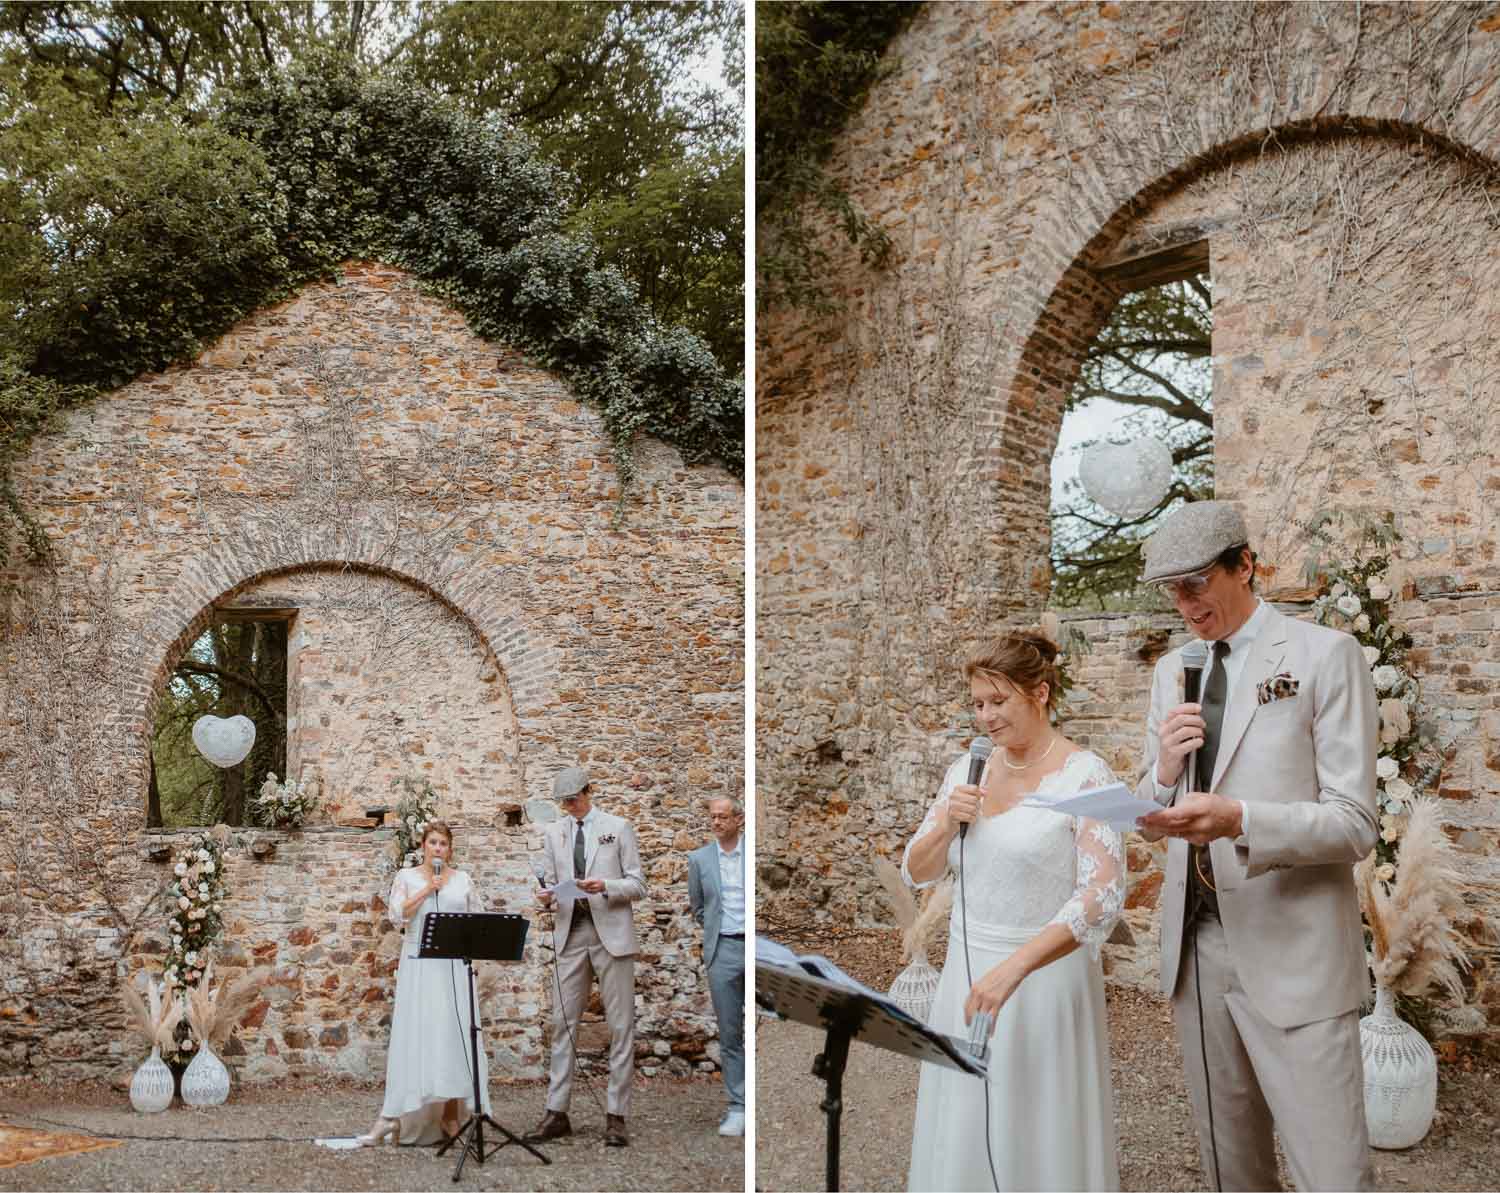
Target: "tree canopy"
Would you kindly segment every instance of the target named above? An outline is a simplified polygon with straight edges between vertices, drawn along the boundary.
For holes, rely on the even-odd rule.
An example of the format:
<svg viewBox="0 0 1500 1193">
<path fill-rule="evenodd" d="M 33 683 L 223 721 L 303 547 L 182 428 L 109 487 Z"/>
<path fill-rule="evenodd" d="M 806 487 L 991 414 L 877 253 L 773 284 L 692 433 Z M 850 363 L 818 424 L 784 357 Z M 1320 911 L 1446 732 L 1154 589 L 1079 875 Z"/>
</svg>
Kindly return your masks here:
<svg viewBox="0 0 1500 1193">
<path fill-rule="evenodd" d="M 1052 511 L 1054 602 L 1063 607 L 1116 608 L 1146 599 L 1138 588 L 1143 543 L 1162 516 L 1180 503 L 1213 497 L 1213 450 L 1211 380 L 1212 293 L 1206 273 L 1125 294 L 1089 349 L 1078 380 L 1068 397 L 1065 418 L 1103 401 L 1125 407 L 1111 437 L 1156 435 L 1170 447 L 1174 465 L 1174 482 L 1155 508 L 1136 518 L 1120 518 L 1092 503 L 1077 480 L 1070 481 Z"/>
<path fill-rule="evenodd" d="M 685 63 L 723 41 L 733 77 L 739 9 L 732 5 L 581 4 L 565 6 L 567 20 L 538 20 L 535 6 L 257 3 L 207 5 L 47 3 L 0 6 L 0 319 L 0 462 L 10 523 L 21 523 L 35 553 L 45 545 L 16 502 L 7 464 L 54 412 L 193 353 L 238 319 L 352 256 L 373 255 L 410 269 L 463 311 L 480 334 L 516 342 L 562 373 L 603 414 L 627 480 L 631 439 L 644 432 L 674 443 L 688 459 L 743 467 L 742 387 L 743 163 L 736 106 L 713 88 L 681 85 Z"/>
</svg>

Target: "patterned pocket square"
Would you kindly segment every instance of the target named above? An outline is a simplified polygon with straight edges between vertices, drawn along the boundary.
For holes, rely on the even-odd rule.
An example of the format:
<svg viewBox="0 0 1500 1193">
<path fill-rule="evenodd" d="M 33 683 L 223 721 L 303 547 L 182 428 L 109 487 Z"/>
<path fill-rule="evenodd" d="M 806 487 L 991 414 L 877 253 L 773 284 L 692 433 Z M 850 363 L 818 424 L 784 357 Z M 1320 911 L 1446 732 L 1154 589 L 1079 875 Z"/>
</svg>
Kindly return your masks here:
<svg viewBox="0 0 1500 1193">
<path fill-rule="evenodd" d="M 609 844 L 616 841 L 616 835 L 612 834 L 600 837 L 598 843 L 601 845 Z"/>
<path fill-rule="evenodd" d="M 1299 681 L 1289 673 L 1284 672 L 1260 682 L 1257 689 L 1258 705 L 1264 705 L 1281 700 L 1295 697 L 1299 689 Z"/>
</svg>

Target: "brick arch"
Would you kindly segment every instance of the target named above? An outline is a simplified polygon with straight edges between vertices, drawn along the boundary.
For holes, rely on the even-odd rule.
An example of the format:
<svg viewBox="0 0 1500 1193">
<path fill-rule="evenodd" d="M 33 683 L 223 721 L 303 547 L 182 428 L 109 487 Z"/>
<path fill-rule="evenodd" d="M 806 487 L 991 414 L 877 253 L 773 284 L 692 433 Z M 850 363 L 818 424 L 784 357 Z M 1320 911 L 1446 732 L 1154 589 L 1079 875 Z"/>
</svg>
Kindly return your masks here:
<svg viewBox="0 0 1500 1193">
<path fill-rule="evenodd" d="M 455 615 L 472 633 L 487 657 L 492 659 L 507 685 L 521 736 L 520 775 L 526 776 L 525 737 L 553 698 L 551 650 L 546 640 L 524 616 L 505 607 L 501 598 L 472 574 L 458 573 L 435 582 L 420 578 L 425 569 L 417 562 L 374 549 L 374 544 L 317 542 L 311 532 L 295 541 L 241 542 L 237 548 L 221 544 L 186 567 L 172 595 L 140 629 L 140 656 L 151 669 L 138 675 L 123 714 L 133 733 L 149 739 L 157 707 L 178 660 L 207 627 L 216 608 L 231 596 L 269 578 L 320 568 L 345 568 L 398 581 L 425 594 Z M 144 749 L 137 754 L 142 792 L 149 778 Z"/>
<path fill-rule="evenodd" d="M 1012 524 L 1024 526 L 1032 541 L 1050 543 L 1050 473 L 1068 392 L 1075 383 L 1087 351 L 1114 309 L 1118 295 L 1100 281 L 1090 266 L 1125 238 L 1133 225 L 1160 200 L 1192 182 L 1263 152 L 1269 144 L 1281 149 L 1344 137 L 1363 137 L 1423 146 L 1496 173 L 1500 168 L 1492 146 L 1468 144 L 1418 125 L 1380 117 L 1343 114 L 1299 121 L 1273 128 L 1249 128 L 1232 140 L 1189 154 L 1154 176 L 1144 168 L 1128 180 L 1112 180 L 1092 162 L 1072 189 L 1088 207 L 1086 216 L 1062 203 L 1050 204 L 1037 226 L 1019 274 L 1040 279 L 1033 308 L 1010 320 L 1017 346 L 1008 389 L 997 393 L 998 450 L 991 455 L 1000 467 L 992 473 L 997 501 Z"/>
</svg>

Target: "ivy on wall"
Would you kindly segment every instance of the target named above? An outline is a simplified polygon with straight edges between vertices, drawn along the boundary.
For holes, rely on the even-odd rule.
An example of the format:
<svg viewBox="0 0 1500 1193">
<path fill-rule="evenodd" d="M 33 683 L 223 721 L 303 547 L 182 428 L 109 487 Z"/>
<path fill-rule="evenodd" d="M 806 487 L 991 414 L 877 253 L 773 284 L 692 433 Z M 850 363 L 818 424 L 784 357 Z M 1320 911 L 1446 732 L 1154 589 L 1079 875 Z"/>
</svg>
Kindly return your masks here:
<svg viewBox="0 0 1500 1193">
<path fill-rule="evenodd" d="M 691 464 L 717 462 L 742 475 L 744 393 L 695 334 L 656 323 L 620 272 L 602 266 L 593 240 L 565 229 L 569 180 L 540 157 L 532 141 L 499 120 L 475 117 L 420 87 L 365 75 L 335 63 L 313 63 L 282 80 L 240 91 L 206 124 L 163 110 L 157 119 L 126 128 L 58 91 L 8 106 L 7 150 L 33 150 L 1 184 L 25 234 L 0 238 L 0 258 L 11 278 L 0 304 L 0 547 L 17 530 L 33 558 L 47 555 L 46 534 L 18 502 L 10 467 L 54 416 L 147 372 L 190 358 L 241 319 L 353 258 L 372 257 L 406 269 L 464 314 L 476 334 L 523 348 L 562 376 L 603 418 L 624 486 L 633 478 L 632 443 L 643 433 L 670 443 Z"/>
</svg>

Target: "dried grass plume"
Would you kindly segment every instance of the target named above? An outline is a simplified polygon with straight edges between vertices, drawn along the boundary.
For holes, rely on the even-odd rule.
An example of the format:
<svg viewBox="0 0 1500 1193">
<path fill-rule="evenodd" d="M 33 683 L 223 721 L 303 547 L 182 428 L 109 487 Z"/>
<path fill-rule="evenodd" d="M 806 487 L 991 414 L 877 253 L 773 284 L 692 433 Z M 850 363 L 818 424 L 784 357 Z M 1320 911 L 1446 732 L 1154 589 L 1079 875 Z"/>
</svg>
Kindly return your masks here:
<svg viewBox="0 0 1500 1193">
<path fill-rule="evenodd" d="M 232 984 L 214 987 L 211 963 L 196 989 L 191 989 L 186 993 L 187 1017 L 196 1038 L 216 1049 L 220 1048 L 257 1000 L 260 991 L 269 979 L 271 970 L 263 968 L 246 974 Z"/>
<path fill-rule="evenodd" d="M 906 963 L 915 960 L 930 964 L 928 952 L 935 927 L 950 913 L 953 897 L 953 884 L 950 878 L 928 889 L 919 900 L 902 878 L 899 869 L 885 858 L 879 858 L 875 864 L 876 874 L 884 888 L 903 934 L 901 960 Z"/>
<path fill-rule="evenodd" d="M 122 980 L 120 988 L 127 1015 L 127 1027 L 142 1038 L 148 1047 L 156 1047 L 168 1052 L 173 1051 L 176 1026 L 183 1016 L 183 1006 L 179 1000 L 164 996 L 164 985 L 147 975 L 146 997 L 144 999 L 130 979 Z"/>
<path fill-rule="evenodd" d="M 1463 912 L 1463 881 L 1454 847 L 1442 829 L 1437 805 L 1429 797 L 1412 800 L 1410 817 L 1403 833 L 1394 882 L 1389 887 L 1375 878 L 1376 859 L 1373 853 L 1356 866 L 1355 873 L 1362 908 L 1372 931 L 1372 970 L 1378 984 L 1400 994 L 1417 997 L 1437 985 L 1459 1003 L 1464 998 L 1460 971 L 1468 967 L 1464 942 L 1455 925 Z"/>
</svg>

